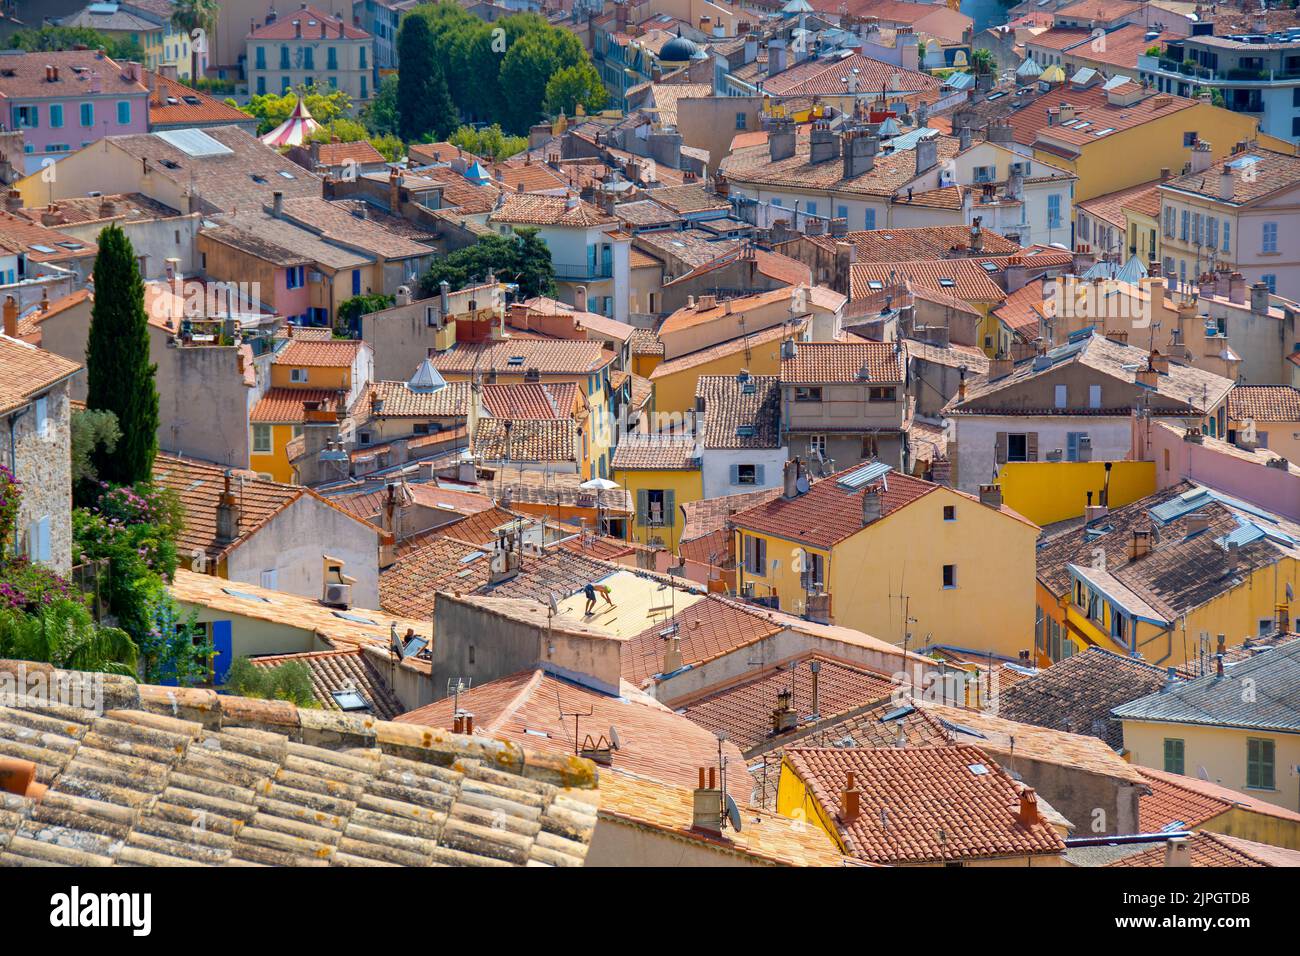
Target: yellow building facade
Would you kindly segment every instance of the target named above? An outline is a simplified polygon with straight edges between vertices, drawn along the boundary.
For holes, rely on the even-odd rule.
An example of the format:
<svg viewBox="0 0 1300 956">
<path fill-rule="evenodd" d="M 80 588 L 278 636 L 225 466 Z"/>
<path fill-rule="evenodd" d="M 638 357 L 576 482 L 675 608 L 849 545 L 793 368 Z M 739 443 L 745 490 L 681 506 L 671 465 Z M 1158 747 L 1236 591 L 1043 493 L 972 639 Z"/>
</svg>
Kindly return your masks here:
<svg viewBox="0 0 1300 956">
<path fill-rule="evenodd" d="M 693 469 L 658 469 L 616 468 L 612 478 L 628 491 L 635 506 L 631 528 L 631 537 L 639 543 L 650 545 L 660 544 L 675 553 L 683 529 L 683 516 L 680 510 L 681 505 L 703 499 L 702 469 Z"/>
<path fill-rule="evenodd" d="M 1044 525 L 1083 516 L 1090 491 L 1093 505 L 1101 503 L 1101 490 L 1107 489 L 1110 506 L 1115 508 L 1155 493 L 1155 463 L 1151 461 L 1081 462 L 1043 462 L 1008 462 L 999 467 L 998 481 L 1006 505 L 1037 524 Z"/>
</svg>

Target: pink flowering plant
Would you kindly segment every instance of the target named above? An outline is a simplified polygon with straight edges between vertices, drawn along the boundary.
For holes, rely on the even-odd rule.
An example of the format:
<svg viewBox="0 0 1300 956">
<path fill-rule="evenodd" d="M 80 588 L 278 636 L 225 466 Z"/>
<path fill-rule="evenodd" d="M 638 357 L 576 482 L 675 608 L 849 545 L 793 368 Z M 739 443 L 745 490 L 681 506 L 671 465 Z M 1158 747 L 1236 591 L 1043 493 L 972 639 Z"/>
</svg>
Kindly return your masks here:
<svg viewBox="0 0 1300 956">
<path fill-rule="evenodd" d="M 15 554 L 17 521 L 21 500 L 21 484 L 9 469 L 0 464 L 0 608 L 26 612 L 48 606 L 57 601 L 74 597 L 74 589 L 64 578 L 42 565 L 32 563 L 22 556 Z"/>
<path fill-rule="evenodd" d="M 0 560 L 3 560 L 3 555 L 11 551 L 16 527 L 21 497 L 21 484 L 14 474 L 6 467 L 0 464 Z"/>
</svg>

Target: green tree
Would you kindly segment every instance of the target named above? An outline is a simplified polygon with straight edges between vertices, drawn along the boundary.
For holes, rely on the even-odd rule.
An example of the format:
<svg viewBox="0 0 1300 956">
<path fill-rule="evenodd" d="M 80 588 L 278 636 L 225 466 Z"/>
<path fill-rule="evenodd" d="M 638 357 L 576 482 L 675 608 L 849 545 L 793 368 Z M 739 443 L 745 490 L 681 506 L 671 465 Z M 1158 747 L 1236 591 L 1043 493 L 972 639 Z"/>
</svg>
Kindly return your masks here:
<svg viewBox="0 0 1300 956">
<path fill-rule="evenodd" d="M 383 78 L 372 99 L 363 109 L 361 117 L 371 134 L 378 137 L 395 135 L 399 132 L 398 97 L 399 80 L 396 75 L 388 75 Z"/>
<path fill-rule="evenodd" d="M 594 66 L 588 61 L 559 70 L 552 74 L 546 85 L 544 106 L 545 112 L 553 116 L 560 114 L 573 115 L 580 103 L 587 112 L 594 112 L 603 109 L 607 99 L 607 93 Z"/>
<path fill-rule="evenodd" d="M 352 297 L 340 303 L 336 312 L 335 334 L 344 335 L 359 335 L 361 316 L 388 308 L 395 303 L 395 297 L 381 293 L 372 293 Z"/>
<path fill-rule="evenodd" d="M 173 26 L 193 36 L 195 30 L 204 30 L 202 42 L 191 42 L 191 77 L 196 80 L 200 78 L 200 56 L 207 52 L 208 37 L 215 32 L 220 12 L 219 0 L 174 0 L 171 21 Z"/>
<path fill-rule="evenodd" d="M 28 613 L 12 609 L 0 609 L 0 658 L 5 658 L 47 663 L 62 669 L 111 673 L 135 676 L 139 652 L 137 646 L 125 632 L 117 628 L 97 626 L 83 602 L 71 599 L 62 599 Z"/>
<path fill-rule="evenodd" d="M 45 52 L 67 50 L 83 47 L 94 50 L 110 48 L 111 43 L 108 37 L 92 28 L 79 27 L 46 26 L 39 29 L 19 30 L 10 36 L 8 45 L 12 49 L 19 49 L 31 52 Z"/>
<path fill-rule="evenodd" d="M 87 409 L 112 411 L 122 435 L 111 455 L 101 449 L 93 456 L 98 474 L 107 481 L 126 484 L 149 480 L 157 447 L 159 401 L 155 383 L 156 366 L 150 363 L 148 325 L 144 302 L 144 287 L 131 241 L 117 225 L 111 225 L 98 235 L 99 249 L 93 272 L 95 294 L 87 345 Z"/>
<path fill-rule="evenodd" d="M 389 162 L 397 162 L 406 154 L 406 146 L 398 136 L 390 134 L 385 134 L 372 137 L 369 141 L 374 148 Z"/>
<path fill-rule="evenodd" d="M 969 59 L 971 71 L 977 75 L 983 75 L 993 73 L 996 66 L 993 54 L 987 49 L 982 48 L 974 50 Z"/>
<path fill-rule="evenodd" d="M 336 136 L 339 142 L 350 143 L 369 140 L 369 134 L 367 128 L 357 120 L 346 117 L 340 117 L 332 120 L 327 124 L 323 125 L 310 136 L 310 141 L 326 143 L 332 142 Z"/>
<path fill-rule="evenodd" d="M 173 600 L 161 589 L 156 589 L 151 606 L 151 626 L 142 638 L 140 645 L 140 668 L 145 682 L 153 684 L 176 684 L 180 686 L 190 686 L 208 682 L 215 650 L 208 638 L 198 639 L 202 633 L 197 620 L 197 612 L 193 610 L 183 617 L 179 612 Z"/>
<path fill-rule="evenodd" d="M 505 134 L 498 123 L 477 130 L 469 126 L 462 126 L 449 137 L 448 142 L 482 158 L 501 161 L 527 149 L 527 138 Z"/>
<path fill-rule="evenodd" d="M 510 236 L 486 235 L 472 245 L 435 260 L 428 271 L 421 278 L 421 294 L 427 297 L 437 292 L 442 281 L 446 281 L 454 291 L 476 281 L 484 281 L 490 270 L 502 281 L 518 283 L 521 295 L 528 298 L 540 295 L 553 296 L 555 292 L 553 265 L 549 251 L 535 229 L 519 228 Z"/>
<path fill-rule="evenodd" d="M 397 39 L 398 56 L 402 65 L 399 71 L 397 103 L 400 136 L 407 142 L 421 141 L 430 135 L 441 139 L 458 125 L 458 115 L 439 61 L 428 19 L 423 16 L 409 15 L 403 18 Z"/>
<path fill-rule="evenodd" d="M 100 409 L 73 410 L 70 423 L 71 439 L 71 472 L 74 494 L 79 499 L 85 496 L 98 480 L 93 458 L 97 454 L 110 454 L 114 452 L 121 434 L 116 417 L 111 411 Z"/>
</svg>

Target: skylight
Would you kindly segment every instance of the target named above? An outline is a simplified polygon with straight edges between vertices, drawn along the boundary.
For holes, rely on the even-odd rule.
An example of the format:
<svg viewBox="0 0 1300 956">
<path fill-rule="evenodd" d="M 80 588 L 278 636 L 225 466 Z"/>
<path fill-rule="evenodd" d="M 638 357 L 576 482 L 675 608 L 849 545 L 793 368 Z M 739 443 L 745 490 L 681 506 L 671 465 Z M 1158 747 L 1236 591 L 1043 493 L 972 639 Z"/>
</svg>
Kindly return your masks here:
<svg viewBox="0 0 1300 956">
<path fill-rule="evenodd" d="M 228 588 L 222 588 L 223 592 L 227 594 L 244 600 L 265 603 L 273 603 L 268 599 L 261 596 Z"/>
<path fill-rule="evenodd" d="M 331 692 L 331 695 L 340 708 L 344 712 L 354 711 L 369 710 L 370 706 L 365 697 L 355 690 L 340 690 Z"/>
<path fill-rule="evenodd" d="M 376 621 L 357 615 L 335 610 L 332 613 L 335 617 L 355 623 L 378 626 Z"/>
<path fill-rule="evenodd" d="M 160 131 L 153 134 L 160 139 L 189 156 L 199 158 L 233 155 L 234 151 L 200 129 L 188 128 L 186 129 Z"/>
<path fill-rule="evenodd" d="M 968 768 L 972 774 L 978 776 L 987 775 L 989 772 L 988 768 L 984 765 L 979 763 L 968 765 Z"/>
</svg>

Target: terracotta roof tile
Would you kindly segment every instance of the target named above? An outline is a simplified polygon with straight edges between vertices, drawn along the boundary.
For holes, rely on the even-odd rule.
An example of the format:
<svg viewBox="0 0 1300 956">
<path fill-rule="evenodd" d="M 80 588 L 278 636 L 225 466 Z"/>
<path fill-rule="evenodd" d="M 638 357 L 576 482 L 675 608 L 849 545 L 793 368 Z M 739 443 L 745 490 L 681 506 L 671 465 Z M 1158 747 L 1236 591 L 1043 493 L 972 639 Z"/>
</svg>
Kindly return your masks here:
<svg viewBox="0 0 1300 956">
<path fill-rule="evenodd" d="M 596 207 L 582 200 L 576 200 L 576 205 L 570 206 L 567 197 L 522 193 L 508 193 L 504 195 L 504 202 L 491 213 L 488 222 L 530 225 L 555 226 L 567 226 L 581 228 L 617 224 L 619 220 L 604 213 Z"/>
<path fill-rule="evenodd" d="M 354 416 L 363 421 L 375 417 L 412 417 L 423 418 L 434 417 L 463 418 L 467 416 L 472 399 L 470 382 L 449 382 L 433 391 L 412 390 L 406 382 L 380 381 L 371 383 L 368 390 L 354 411 Z M 382 401 L 382 406 L 376 409 L 376 400 Z"/>
<path fill-rule="evenodd" d="M 498 418 L 552 419 L 571 419 L 577 401 L 578 385 L 572 382 L 557 382 L 553 383 L 485 384 L 482 389 L 482 402 L 489 415 Z"/>
<path fill-rule="evenodd" d="M 665 434 L 639 435 L 630 433 L 621 440 L 615 450 L 611 463 L 613 470 L 697 470 L 700 466 L 699 448 L 694 437 Z"/>
<path fill-rule="evenodd" d="M 1018 820 L 1020 801 L 1017 783 L 976 747 L 956 746 L 925 748 L 839 749 L 786 749 L 785 760 L 809 787 L 813 798 L 834 821 L 850 855 L 876 863 L 905 864 L 983 860 L 1011 857 L 1063 854 L 1064 842 L 1052 827 L 1041 819 L 1027 826 Z M 852 821 L 842 819 L 840 794 L 851 771 L 860 794 L 860 813 Z"/>
<path fill-rule="evenodd" d="M 802 334 L 808 322 L 802 319 L 793 324 L 784 324 L 716 344 L 661 363 L 650 373 L 651 382 L 742 352 L 760 347 L 776 346 L 779 342 L 787 338 L 796 339 Z"/>
<path fill-rule="evenodd" d="M 1191 867 L 1300 867 L 1300 852 L 1220 834 L 1202 831 L 1189 836 Z M 1166 867 L 1166 844 L 1160 843 L 1138 853 L 1129 855 L 1107 865 L 1111 867 Z"/>
<path fill-rule="evenodd" d="M 840 236 L 827 234 L 805 237 L 808 241 L 832 253 L 838 243 L 847 243 L 855 247 L 855 262 L 894 262 L 917 259 L 942 258 L 958 248 L 964 249 L 970 246 L 971 230 L 965 225 L 915 227 L 848 232 Z M 1020 249 L 1019 244 L 989 229 L 982 229 L 983 252 L 990 255 L 1011 254 Z"/>
<path fill-rule="evenodd" d="M 296 424 L 306 421 L 305 402 L 320 402 L 322 408 L 334 408 L 340 395 L 339 389 L 326 389 L 274 387 L 268 390 L 250 412 L 249 421 L 256 423 Z"/>
<path fill-rule="evenodd" d="M 829 343 L 798 343 L 795 356 L 781 360 L 781 384 L 811 385 L 862 382 L 901 384 L 904 379 L 905 355 L 896 343 L 872 342 L 833 342 Z"/>
<path fill-rule="evenodd" d="M 900 96 L 917 92 L 929 94 L 929 101 L 936 99 L 941 86 L 940 80 L 929 75 L 854 53 L 850 56 L 825 59 L 808 59 L 766 79 L 763 85 L 764 93 L 776 96 L 842 95 L 846 88 L 842 80 L 856 72 L 860 91 L 878 91 L 886 87 Z"/>
<path fill-rule="evenodd" d="M 1299 813 L 1209 781 L 1145 767 L 1136 767 L 1151 792 L 1141 797 L 1139 804 L 1139 831 L 1153 833 L 1173 829 L 1194 829 L 1235 808 L 1296 824 L 1300 822 Z"/>
<path fill-rule="evenodd" d="M 485 461 L 494 462 L 518 461 L 531 462 L 577 462 L 580 447 L 576 422 L 568 418 L 529 419 L 525 418 L 485 418 L 478 419 L 472 439 L 472 451 Z"/>
<path fill-rule="evenodd" d="M 255 118 L 209 95 L 156 72 L 144 70 L 146 81 L 150 89 L 149 104 L 149 122 L 151 130 L 162 127 L 203 126 L 244 123 L 254 127 L 257 122 Z"/>
<path fill-rule="evenodd" d="M 1159 214 L 1159 179 L 1100 195 L 1078 203 L 1078 207 L 1089 214 L 1123 230 L 1127 229 L 1123 209 L 1134 208 L 1153 216 Z"/>
<path fill-rule="evenodd" d="M 754 491 L 688 502 L 681 505 L 684 517 L 682 542 L 721 530 L 731 515 L 769 500 L 782 493 L 780 488 L 766 488 Z"/>
<path fill-rule="evenodd" d="M 495 372 L 522 375 L 530 369 L 537 369 L 541 374 L 584 375 L 593 373 L 612 362 L 614 356 L 597 341 L 581 340 L 525 339 L 509 340 L 476 344 L 460 343 L 448 350 L 431 354 L 430 359 L 437 371 L 445 373 Z"/>
<path fill-rule="evenodd" d="M 1293 386 L 1281 385 L 1247 385 L 1237 384 L 1228 395 L 1228 413 L 1230 418 L 1236 420 L 1252 419 L 1258 422 L 1280 422 L 1293 423 L 1300 422 L 1300 390 Z"/>
<path fill-rule="evenodd" d="M 27 404 L 32 398 L 61 381 L 75 374 L 83 367 L 79 364 L 30 344 L 0 335 L 0 368 L 4 368 L 4 374 L 0 375 L 0 412 L 7 412 Z"/>
<path fill-rule="evenodd" d="M 319 162 L 327 166 L 341 166 L 350 161 L 359 165 L 385 163 L 385 158 L 368 140 L 349 142 L 338 142 L 320 143 L 317 154 Z"/>
<path fill-rule="evenodd" d="M 686 788 L 694 788 L 699 766 L 717 766 L 718 740 L 711 733 L 671 711 L 642 692 L 625 683 L 619 696 L 608 694 L 542 670 L 527 670 L 474 687 L 459 696 L 460 708 L 473 714 L 475 734 L 506 740 L 547 752 L 573 756 L 590 735 L 594 741 L 615 727 L 621 745 L 611 758 L 618 768 Z M 450 729 L 453 722 L 453 701 L 446 698 L 398 717 L 398 722 Z M 724 755 L 729 756 L 728 789 L 736 800 L 747 800 L 753 783 L 734 744 L 723 744 Z M 575 740 L 572 718 L 565 720 L 560 712 L 592 712 L 578 724 L 579 739 Z"/>
<path fill-rule="evenodd" d="M 315 699 L 323 710 L 342 712 L 343 708 L 335 697 L 335 692 L 352 690 L 360 693 L 368 706 L 364 712 L 384 720 L 392 720 L 404 709 L 381 672 L 361 646 L 342 649 L 293 654 L 263 656 L 250 659 L 253 665 L 263 669 L 270 669 L 286 663 L 302 664 L 310 673 Z"/>
<path fill-rule="evenodd" d="M 702 446 L 708 449 L 775 448 L 780 446 L 781 386 L 780 377 L 748 375 L 743 382 L 736 376 L 700 376 L 696 390 L 697 408 L 702 399 L 703 416 L 698 428 Z"/>
<path fill-rule="evenodd" d="M 710 595 L 678 613 L 672 618 L 648 627 L 625 644 L 623 649 L 622 664 L 624 678 L 640 686 L 663 671 L 664 653 L 669 647 L 663 631 L 676 623 L 683 667 L 714 658 L 735 649 L 780 632 L 782 627 L 763 615 L 737 603 Z"/>
<path fill-rule="evenodd" d="M 247 40 L 290 40 L 300 36 L 305 39 L 339 39 L 342 27 L 344 40 L 366 40 L 371 38 L 370 34 L 346 21 L 311 6 L 302 6 L 282 14 L 272 22 L 265 23 L 247 35 Z"/>
<path fill-rule="evenodd" d="M 379 584 L 380 604 L 384 611 L 409 617 L 427 618 L 432 615 L 438 590 L 469 594 L 486 583 L 489 576 L 490 549 L 446 537 L 438 537 L 421 547 L 402 556 L 392 565 L 381 571 Z"/>
<path fill-rule="evenodd" d="M 364 344 L 357 340 L 306 341 L 294 338 L 275 357 L 273 364 L 300 367 L 320 367 L 343 368 L 350 367 Z"/>
</svg>

